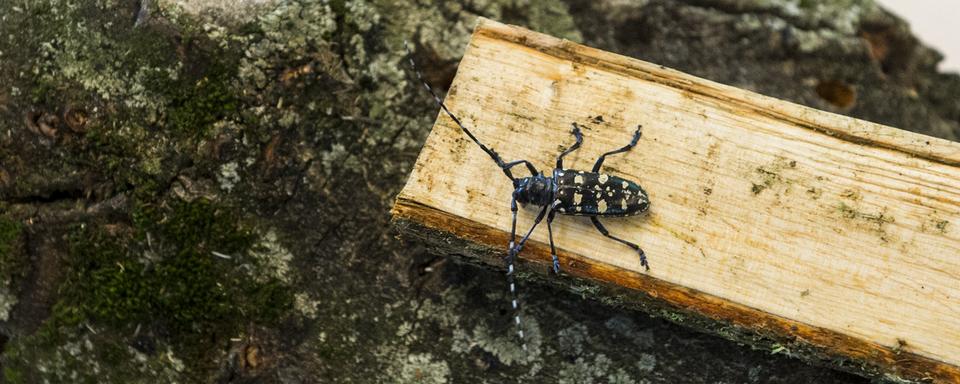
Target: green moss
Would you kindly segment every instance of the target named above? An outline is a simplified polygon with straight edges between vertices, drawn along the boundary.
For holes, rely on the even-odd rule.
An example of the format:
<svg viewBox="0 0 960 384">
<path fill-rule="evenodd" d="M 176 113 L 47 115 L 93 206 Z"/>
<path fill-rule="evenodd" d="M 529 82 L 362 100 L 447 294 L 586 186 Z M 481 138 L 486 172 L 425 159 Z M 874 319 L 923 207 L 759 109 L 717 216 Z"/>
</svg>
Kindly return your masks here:
<svg viewBox="0 0 960 384">
<path fill-rule="evenodd" d="M 247 325 L 271 323 L 283 317 L 293 307 L 293 294 L 289 286 L 277 278 L 252 278 L 250 271 L 259 271 L 262 261 L 248 255 L 259 238 L 230 211 L 209 202 L 198 201 L 177 203 L 168 208 L 140 206 L 132 218 L 133 227 L 126 230 L 111 226 L 81 226 L 76 229 L 70 239 L 67 281 L 61 287 L 62 296 L 55 306 L 53 315 L 39 332 L 23 343 L 37 345 L 39 350 L 64 348 L 63 338 L 88 325 L 123 335 L 142 333 L 161 336 L 159 342 L 170 344 L 190 368 L 205 368 L 192 365 L 222 345 L 226 338 L 240 333 Z M 95 346 L 100 363 L 114 362 L 123 367 L 131 352 L 117 342 L 124 337 L 115 337 Z M 13 362 L 10 375 L 19 375 L 18 370 L 31 369 L 28 361 L 18 360 L 16 351 L 7 355 Z M 212 252 L 233 256 L 229 259 L 216 256 Z M 24 358 L 37 356 L 20 353 Z"/>
<path fill-rule="evenodd" d="M 140 322 L 154 322 L 175 336 L 212 335 L 234 333 L 241 320 L 268 321 L 275 319 L 292 306 L 292 296 L 278 280 L 270 280 L 257 285 L 239 267 L 245 262 L 256 262 L 255 258 L 244 259 L 247 252 L 255 243 L 256 237 L 249 229 L 237 224 L 237 218 L 213 204 L 201 200 L 190 203 L 180 203 L 170 209 L 141 208 L 134 217 L 135 231 L 132 235 L 111 235 L 99 229 L 79 229 L 72 239 L 72 280 L 65 301 L 58 306 L 59 312 L 71 320 L 92 319 L 117 327 L 132 326 Z M 138 252 L 157 252 L 161 258 L 157 261 L 145 262 L 138 256 Z M 235 256 L 238 260 L 215 257 L 213 252 Z"/>
<path fill-rule="evenodd" d="M 17 287 L 26 267 L 24 260 L 16 251 L 17 245 L 22 227 L 19 222 L 15 221 L 4 216 L 0 216 L 0 321 L 5 321 L 8 317 L 9 312 L 17 302 L 16 292 L 18 291 Z"/>
<path fill-rule="evenodd" d="M 176 133 L 194 133 L 201 134 L 207 132 L 214 123 L 236 111 L 237 101 L 235 96 L 225 82 L 224 74 L 218 73 L 211 77 L 204 77 L 192 88 L 187 88 L 189 92 L 179 95 L 171 104 L 172 108 L 169 117 L 169 125 Z"/>
<path fill-rule="evenodd" d="M 14 369 L 10 367 L 4 367 L 4 370 L 3 370 L 5 382 L 11 384 L 17 384 L 24 383 L 24 380 L 22 376 L 22 372 Z"/>
<path fill-rule="evenodd" d="M 669 311 L 667 311 L 662 314 L 664 318 L 674 323 L 678 324 L 682 323 L 686 320 L 686 316 L 682 314 L 675 312 Z"/>
<path fill-rule="evenodd" d="M 14 243 L 19 237 L 22 227 L 20 223 L 4 216 L 0 216 L 0 277 L 6 276 L 8 272 L 14 270 L 8 266 L 15 262 L 13 253 Z"/>
<path fill-rule="evenodd" d="M 209 132 L 213 124 L 226 118 L 236 117 L 238 106 L 238 99 L 237 94 L 231 82 L 236 74 L 236 63 L 231 59 L 221 59 L 204 64 L 203 72 L 200 76 L 190 77 L 179 83 L 167 89 L 168 97 L 166 126 L 176 135 L 183 137 L 197 137 Z M 230 58 L 230 53 L 220 52 Z"/>
<path fill-rule="evenodd" d="M 114 188 L 112 192 L 133 190 L 144 196 L 151 196 L 166 186 L 179 165 L 190 163 L 202 166 L 208 152 L 190 150 L 209 137 L 217 122 L 225 120 L 239 121 L 240 92 L 236 86 L 237 68 L 243 50 L 231 41 L 215 41 L 203 31 L 208 20 L 185 14 L 176 15 L 176 26 L 165 21 L 162 10 L 156 10 L 154 21 L 135 28 L 131 19 L 133 9 L 130 3 L 118 0 L 86 1 L 53 0 L 38 2 L 15 0 L 0 3 L 0 15 L 5 15 L 0 27 L 0 50 L 5 60 L 0 61 L 0 76 L 11 81 L 10 88 L 19 90 L 9 102 L 20 110 L 56 113 L 68 107 L 84 111 L 89 118 L 85 134 L 75 135 L 64 128 L 52 154 L 34 163 L 37 169 L 51 169 L 49 177 L 18 181 L 18 190 L 29 191 L 45 181 L 79 173 L 78 168 L 95 166 Z"/>
</svg>

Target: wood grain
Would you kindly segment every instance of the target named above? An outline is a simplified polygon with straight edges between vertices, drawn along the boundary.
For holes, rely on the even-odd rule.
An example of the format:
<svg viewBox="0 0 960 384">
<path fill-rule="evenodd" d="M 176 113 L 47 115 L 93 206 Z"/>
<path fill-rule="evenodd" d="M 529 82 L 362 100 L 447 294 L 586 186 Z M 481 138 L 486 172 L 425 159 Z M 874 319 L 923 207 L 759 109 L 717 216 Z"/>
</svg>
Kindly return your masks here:
<svg viewBox="0 0 960 384">
<path fill-rule="evenodd" d="M 603 237 L 583 218 L 558 217 L 553 226 L 564 269 L 571 274 L 625 287 L 677 307 L 685 307 L 708 318 L 803 341 L 837 356 L 852 358 L 896 379 L 960 382 L 960 158 L 959 144 L 804 107 L 690 76 L 677 71 L 482 19 L 460 65 L 446 102 L 485 144 L 497 150 L 507 161 L 524 157 L 548 172 L 561 149 L 571 144 L 570 122 L 584 126 L 584 147 L 565 158 L 568 167 L 589 169 L 599 154 L 626 144 L 635 126 L 642 123 L 645 134 L 633 152 L 608 158 L 604 171 L 641 182 L 653 204 L 647 216 L 604 221 L 612 233 L 640 244 L 647 252 L 652 271 L 644 273 L 634 252 Z M 491 247 L 505 247 L 510 226 L 510 184 L 492 161 L 445 116 L 441 114 L 394 209 L 394 216 Z M 538 229 L 521 257 L 534 260 L 550 259 L 545 228 Z M 521 211 L 520 228 L 528 229 L 535 212 L 529 208 Z"/>
</svg>

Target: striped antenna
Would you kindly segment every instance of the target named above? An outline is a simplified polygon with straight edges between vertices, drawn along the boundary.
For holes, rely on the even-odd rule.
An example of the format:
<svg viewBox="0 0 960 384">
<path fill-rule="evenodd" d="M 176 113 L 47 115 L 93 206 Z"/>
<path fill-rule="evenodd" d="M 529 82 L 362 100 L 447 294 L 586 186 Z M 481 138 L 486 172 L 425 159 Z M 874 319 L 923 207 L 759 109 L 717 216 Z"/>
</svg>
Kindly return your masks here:
<svg viewBox="0 0 960 384">
<path fill-rule="evenodd" d="M 423 78 L 422 74 L 417 67 L 413 58 L 413 54 L 406 40 L 404 40 L 404 47 L 409 57 L 408 61 L 412 71 L 416 74 L 417 78 L 434 99 L 444 112 L 448 116 L 457 124 L 464 133 L 486 153 L 490 156 L 508 177 L 516 184 L 517 179 L 512 174 L 510 170 L 513 166 L 520 164 L 525 164 L 534 176 L 539 173 L 533 165 L 525 160 L 519 160 L 507 163 L 503 161 L 497 153 L 480 142 L 468 128 L 464 126 L 460 119 L 451 112 L 432 88 Z"/>
<path fill-rule="evenodd" d="M 514 165 L 524 164 L 534 177 L 540 173 L 528 160 L 519 160 L 505 163 L 496 152 L 482 144 L 469 129 L 464 126 L 460 119 L 452 113 L 428 83 L 424 80 L 413 59 L 413 54 L 408 43 L 404 40 L 404 47 L 409 57 L 409 64 L 418 79 L 440 107 L 460 128 L 464 133 L 495 161 L 502 170 L 513 182 L 516 188 L 518 181 L 512 174 L 510 170 Z M 520 339 L 523 350 L 528 351 L 521 322 L 519 306 L 514 273 L 514 261 L 533 230 L 533 227 L 519 244 L 515 244 L 512 237 L 510 241 L 508 255 L 507 278 L 512 299 L 511 304 L 515 314 L 515 321 L 517 328 L 517 333 Z M 513 229 L 511 233 L 515 235 L 517 206 L 515 195 L 512 202 L 513 220 Z M 538 216 L 537 223 L 543 218 L 546 207 Z"/>
</svg>

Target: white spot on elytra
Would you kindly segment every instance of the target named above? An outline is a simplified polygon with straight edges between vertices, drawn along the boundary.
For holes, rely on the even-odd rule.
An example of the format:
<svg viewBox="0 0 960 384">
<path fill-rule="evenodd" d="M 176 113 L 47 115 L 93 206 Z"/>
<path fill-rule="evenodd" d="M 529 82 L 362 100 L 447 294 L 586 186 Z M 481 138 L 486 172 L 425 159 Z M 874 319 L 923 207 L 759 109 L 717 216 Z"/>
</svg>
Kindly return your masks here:
<svg viewBox="0 0 960 384">
<path fill-rule="evenodd" d="M 622 200 L 620 201 L 621 209 L 625 211 L 627 205 L 625 200 Z"/>
<path fill-rule="evenodd" d="M 607 208 L 607 204 L 605 200 L 600 200 L 598 204 L 598 208 L 600 213 L 606 212 L 608 207 Z"/>
<path fill-rule="evenodd" d="M 574 203 L 575 205 L 579 205 L 582 201 L 582 194 L 578 193 L 577 192 L 574 196 Z"/>
<path fill-rule="evenodd" d="M 574 178 L 574 184 L 579 185 L 584 183 L 584 179 L 582 175 L 581 174 L 577 174 Z"/>
<path fill-rule="evenodd" d="M 624 189 L 627 189 L 629 185 L 627 181 L 623 181 L 622 185 Z"/>
<path fill-rule="evenodd" d="M 608 179 L 608 175 L 604 174 L 601 174 L 599 177 L 599 182 L 602 183 L 606 183 Z"/>
</svg>

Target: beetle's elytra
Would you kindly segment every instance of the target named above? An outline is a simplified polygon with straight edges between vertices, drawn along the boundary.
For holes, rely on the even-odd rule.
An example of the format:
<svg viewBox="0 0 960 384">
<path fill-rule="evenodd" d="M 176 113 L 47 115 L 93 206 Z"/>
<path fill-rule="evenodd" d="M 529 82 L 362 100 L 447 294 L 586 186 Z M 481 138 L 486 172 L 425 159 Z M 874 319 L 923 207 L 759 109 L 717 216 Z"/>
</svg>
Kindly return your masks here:
<svg viewBox="0 0 960 384">
<path fill-rule="evenodd" d="M 588 217 L 600 233 L 631 248 L 638 253 L 641 266 L 650 270 L 644 252 L 638 245 L 610 234 L 600 221 L 599 217 L 620 217 L 638 215 L 649 210 L 650 202 L 648 195 L 636 182 L 599 172 L 607 156 L 626 152 L 636 146 L 641 136 L 641 126 L 637 127 L 632 139 L 626 146 L 601 154 L 590 171 L 563 168 L 563 158 L 580 147 L 583 141 L 581 130 L 576 123 L 572 123 L 572 133 L 576 142 L 558 155 L 555 168 L 550 176 L 546 176 L 527 160 L 503 161 L 497 153 L 480 142 L 445 105 L 418 71 L 412 57 L 412 52 L 407 48 L 411 68 L 445 114 L 453 120 L 465 134 L 489 156 L 512 182 L 514 190 L 511 201 L 512 222 L 508 253 L 505 259 L 507 263 L 507 275 L 519 338 L 523 341 L 524 335 L 520 320 L 514 273 L 514 261 L 535 228 L 546 218 L 554 272 L 560 273 L 560 265 L 552 234 L 552 222 L 557 214 Z M 541 208 L 531 227 L 519 242 L 515 242 L 518 204 L 530 204 Z M 511 170 L 518 165 L 524 165 L 532 176 L 516 178 Z M 598 115 L 594 120 L 603 121 Z M 527 348 L 524 341 L 523 350 Z"/>
<path fill-rule="evenodd" d="M 635 215 L 645 212 L 649 206 L 649 200 L 647 194 L 637 183 L 619 177 L 601 173 L 587 172 L 569 169 L 554 171 L 554 179 L 558 187 L 554 208 L 558 213 L 581 216 L 604 216 L 619 217 Z"/>
</svg>

